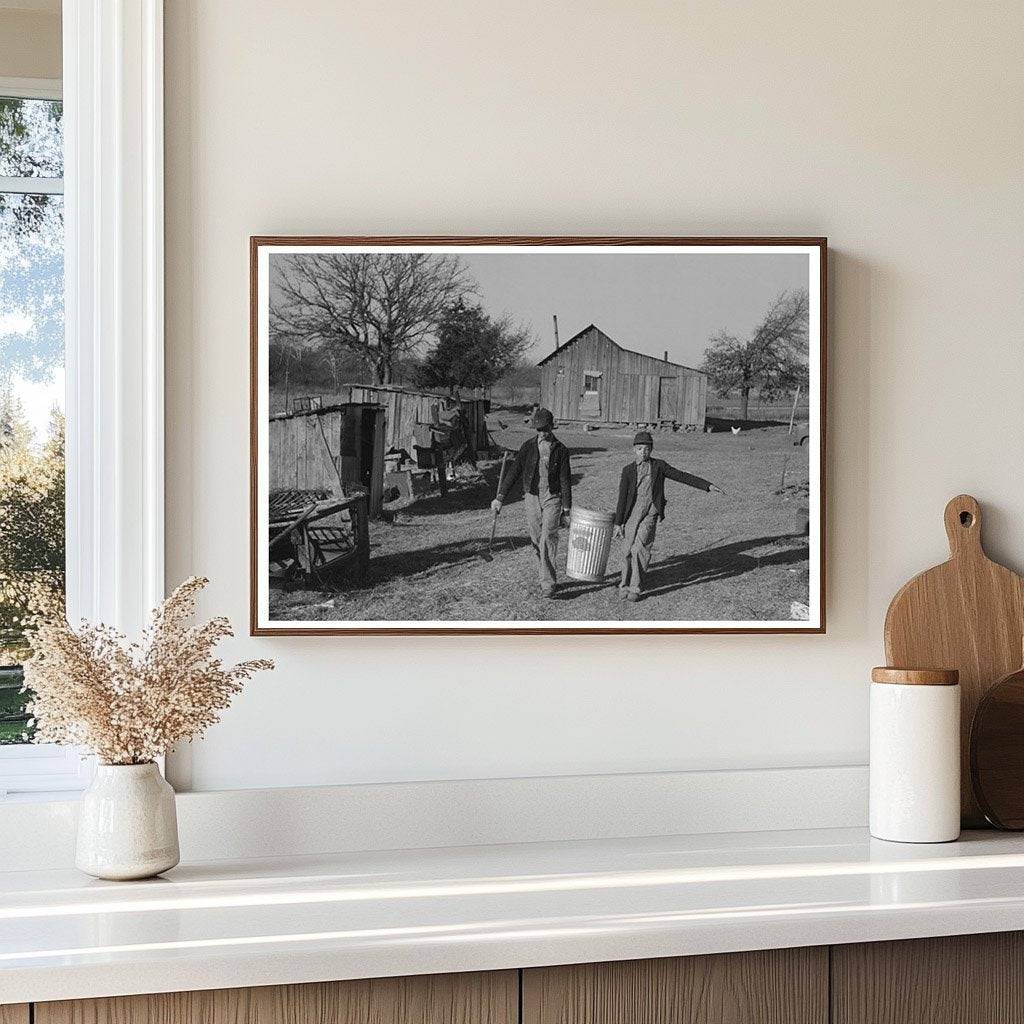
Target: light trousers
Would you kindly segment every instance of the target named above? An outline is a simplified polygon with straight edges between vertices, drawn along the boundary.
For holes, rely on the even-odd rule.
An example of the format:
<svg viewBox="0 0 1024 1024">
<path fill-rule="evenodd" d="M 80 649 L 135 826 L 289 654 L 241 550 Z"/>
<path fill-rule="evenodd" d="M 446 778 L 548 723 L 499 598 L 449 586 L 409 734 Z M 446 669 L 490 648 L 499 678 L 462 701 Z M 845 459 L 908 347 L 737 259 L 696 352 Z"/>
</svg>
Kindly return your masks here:
<svg viewBox="0 0 1024 1024">
<path fill-rule="evenodd" d="M 528 529 L 533 547 L 538 559 L 538 575 L 541 588 L 546 591 L 552 589 L 556 583 L 556 564 L 558 549 L 558 541 L 561 513 L 561 500 L 559 495 L 548 495 L 542 500 L 535 495 L 528 493 L 524 496 Z"/>
<path fill-rule="evenodd" d="M 656 511 L 652 507 L 636 526 L 634 533 L 627 524 L 623 550 L 622 570 L 620 580 L 620 588 L 629 590 L 638 594 L 643 590 L 644 580 L 652 558 L 658 518 Z"/>
</svg>

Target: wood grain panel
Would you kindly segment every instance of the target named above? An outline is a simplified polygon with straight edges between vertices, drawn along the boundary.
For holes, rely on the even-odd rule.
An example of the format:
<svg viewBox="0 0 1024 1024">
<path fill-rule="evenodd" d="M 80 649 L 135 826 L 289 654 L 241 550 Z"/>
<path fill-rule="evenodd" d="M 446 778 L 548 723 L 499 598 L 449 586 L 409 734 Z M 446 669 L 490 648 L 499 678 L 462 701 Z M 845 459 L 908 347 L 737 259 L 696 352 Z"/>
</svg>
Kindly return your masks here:
<svg viewBox="0 0 1024 1024">
<path fill-rule="evenodd" d="M 523 1024 L 735 1024 L 824 1024 L 828 1019 L 828 956 L 826 947 L 806 948 L 532 969 L 523 972 Z"/>
<path fill-rule="evenodd" d="M 0 1024 L 28 1024 L 30 1019 L 29 1012 L 29 1008 L 27 1004 L 5 1004 L 0 1006 Z"/>
<path fill-rule="evenodd" d="M 516 971 L 505 971 L 312 984 L 162 994 L 36 1004 L 35 1024 L 516 1024 L 518 1017 L 518 980 Z"/>
<path fill-rule="evenodd" d="M 958 670 L 961 690 L 961 814 L 963 827 L 982 827 L 987 824 L 972 790 L 970 755 L 970 730 L 978 704 L 991 685 L 1020 668 L 1021 638 L 1024 633 L 1024 578 L 988 558 L 983 549 L 981 507 L 971 495 L 958 495 L 947 503 L 943 517 L 950 550 L 949 560 L 914 577 L 895 594 L 886 613 L 884 636 L 887 665 L 899 668 L 945 668 Z"/>
<path fill-rule="evenodd" d="M 832 1024 L 1024 1024 L 1024 933 L 995 933 L 991 934 L 846 945 L 832 947 Z"/>
<path fill-rule="evenodd" d="M 550 408 L 557 420 L 576 420 L 580 418 L 578 402 L 586 372 L 602 372 L 600 414 L 592 419 L 605 422 L 655 422 L 666 417 L 687 425 L 703 426 L 703 411 L 690 406 L 681 400 L 691 387 L 695 397 L 700 395 L 700 383 L 706 377 L 699 371 L 625 348 L 598 328 L 590 326 L 568 340 L 558 349 L 546 355 L 542 371 L 541 402 Z M 664 414 L 659 411 L 659 390 L 662 377 L 676 383 Z M 562 369 L 564 388 L 556 392 L 554 384 L 558 369 Z"/>
</svg>

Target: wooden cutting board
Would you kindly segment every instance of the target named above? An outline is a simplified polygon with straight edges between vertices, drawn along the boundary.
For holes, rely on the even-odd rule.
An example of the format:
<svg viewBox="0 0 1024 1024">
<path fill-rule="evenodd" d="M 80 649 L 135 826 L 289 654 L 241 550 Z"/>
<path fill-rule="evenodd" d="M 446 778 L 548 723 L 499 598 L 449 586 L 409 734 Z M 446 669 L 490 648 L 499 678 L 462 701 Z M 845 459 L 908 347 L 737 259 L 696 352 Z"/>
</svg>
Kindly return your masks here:
<svg viewBox="0 0 1024 1024">
<path fill-rule="evenodd" d="M 920 574 L 903 586 L 893 598 L 886 614 L 884 636 L 887 665 L 902 668 L 958 668 L 962 695 L 961 748 L 961 814 L 964 827 L 983 827 L 986 821 L 972 793 L 969 754 L 970 729 L 979 700 L 991 685 L 1020 667 L 1021 638 L 1024 634 L 1024 578 L 987 558 L 982 547 L 982 511 L 975 498 L 960 494 L 946 505 L 944 518 L 951 559 Z"/>
</svg>

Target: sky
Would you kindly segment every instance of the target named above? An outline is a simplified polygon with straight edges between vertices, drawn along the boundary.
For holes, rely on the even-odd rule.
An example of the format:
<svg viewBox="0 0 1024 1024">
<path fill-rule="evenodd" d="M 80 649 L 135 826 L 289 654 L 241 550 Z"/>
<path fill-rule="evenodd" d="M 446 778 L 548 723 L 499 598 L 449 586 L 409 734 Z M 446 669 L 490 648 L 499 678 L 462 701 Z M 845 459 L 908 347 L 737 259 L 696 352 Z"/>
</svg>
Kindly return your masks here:
<svg viewBox="0 0 1024 1024">
<path fill-rule="evenodd" d="M 667 350 L 669 361 L 699 367 L 710 336 L 722 329 L 741 337 L 750 334 L 779 292 L 808 285 L 809 257 L 803 254 L 680 253 L 672 254 L 581 254 L 576 252 L 541 254 L 475 254 L 470 251 L 462 257 L 479 285 L 479 301 L 492 316 L 507 312 L 530 329 L 538 340 L 530 355 L 537 361 L 554 349 L 552 314 L 557 314 L 561 344 L 592 322 L 623 347 L 659 357 Z"/>
<path fill-rule="evenodd" d="M 63 205 L 60 196 L 49 199 L 41 222 L 30 235 L 17 230 L 17 210 L 28 201 L 24 196 L 7 193 L 0 197 L 0 387 L 18 397 L 38 445 L 47 437 L 52 409 L 64 407 L 63 332 Z M 50 101 L 23 100 L 24 134 L 11 134 L 12 120 L 0 122 L 0 164 L 0 176 L 59 177 L 63 170 L 60 104 Z"/>
</svg>

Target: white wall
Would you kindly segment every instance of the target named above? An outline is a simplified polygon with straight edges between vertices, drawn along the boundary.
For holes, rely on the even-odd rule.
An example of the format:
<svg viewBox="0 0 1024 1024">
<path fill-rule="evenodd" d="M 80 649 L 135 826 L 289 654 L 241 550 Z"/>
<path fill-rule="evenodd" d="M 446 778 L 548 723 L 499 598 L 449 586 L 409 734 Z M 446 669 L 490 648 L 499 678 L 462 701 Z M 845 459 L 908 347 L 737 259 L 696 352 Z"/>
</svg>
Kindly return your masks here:
<svg viewBox="0 0 1024 1024">
<path fill-rule="evenodd" d="M 205 0 L 167 0 L 168 476 L 168 582 L 199 571 L 214 579 L 206 609 L 227 612 L 243 632 L 247 617 L 247 237 L 254 233 L 394 233 L 827 234 L 831 240 L 829 460 L 829 630 L 825 637 L 238 639 L 230 654 L 274 656 L 279 670 L 253 684 L 191 757 L 196 789 L 531 774 L 860 763 L 866 759 L 866 683 L 870 666 L 881 661 L 881 624 L 890 594 L 912 573 L 946 556 L 941 514 L 948 496 L 969 490 L 985 503 L 989 552 L 1019 568 L 1024 564 L 1024 402 L 1024 302 L 1021 298 L 1024 159 L 1024 6 L 1008 3 L 866 0 L 858 4 L 808 2 L 492 2 Z"/>
</svg>

